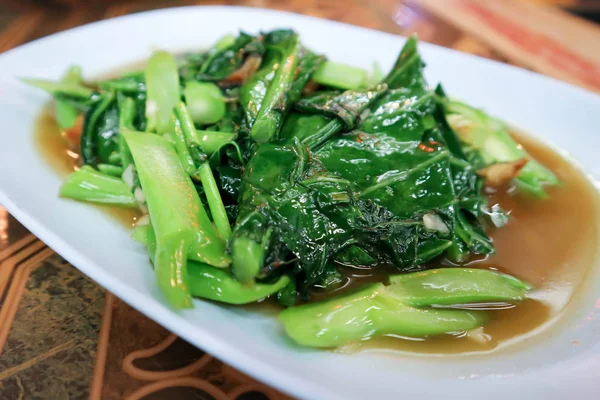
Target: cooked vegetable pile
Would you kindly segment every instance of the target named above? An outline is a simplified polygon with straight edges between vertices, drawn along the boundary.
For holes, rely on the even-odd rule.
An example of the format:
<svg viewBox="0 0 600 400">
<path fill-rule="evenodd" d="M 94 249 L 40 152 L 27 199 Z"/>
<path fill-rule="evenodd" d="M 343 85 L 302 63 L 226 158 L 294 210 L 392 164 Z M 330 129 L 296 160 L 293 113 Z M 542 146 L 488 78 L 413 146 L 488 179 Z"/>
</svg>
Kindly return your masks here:
<svg viewBox="0 0 600 400">
<path fill-rule="evenodd" d="M 193 296 L 231 304 L 245 304 L 272 297 L 287 308 L 279 316 L 289 336 L 302 346 L 333 347 L 378 335 L 393 334 L 417 337 L 466 331 L 482 326 L 494 312 L 473 310 L 473 303 L 513 303 L 525 300 L 532 287 L 516 278 L 493 271 L 461 267 L 475 256 L 491 255 L 495 248 L 486 230 L 500 228 L 509 218 L 496 206 L 488 206 L 483 187 L 512 185 L 519 195 L 545 198 L 545 186 L 559 184 L 555 176 L 534 160 L 512 139 L 503 123 L 474 108 L 447 97 L 440 86 L 432 90 L 425 81 L 416 39 L 410 37 L 387 76 L 331 61 L 303 46 L 295 31 L 277 30 L 254 36 L 243 33 L 222 38 L 210 50 L 176 57 L 164 51 L 154 52 L 144 70 L 92 83 L 83 81 L 78 67 L 71 68 L 60 82 L 24 80 L 53 94 L 57 123 L 79 150 L 81 165 L 66 181 L 59 194 L 70 199 L 141 210 L 132 237 L 147 246 L 159 287 L 174 308 L 192 307 Z M 354 268 L 388 271 L 380 283 L 347 283 Z M 314 301 L 315 294 L 334 293 L 335 297 Z"/>
</svg>

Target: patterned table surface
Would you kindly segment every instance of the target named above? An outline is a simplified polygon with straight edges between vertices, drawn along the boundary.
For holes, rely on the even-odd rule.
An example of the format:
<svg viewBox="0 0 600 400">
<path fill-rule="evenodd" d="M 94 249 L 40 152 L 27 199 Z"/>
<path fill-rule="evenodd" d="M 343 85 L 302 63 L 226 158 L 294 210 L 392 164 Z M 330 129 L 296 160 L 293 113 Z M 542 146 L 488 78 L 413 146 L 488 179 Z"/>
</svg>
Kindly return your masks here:
<svg viewBox="0 0 600 400">
<path fill-rule="evenodd" d="M 0 206 L 0 399 L 217 399 L 283 399 L 288 397 L 248 377 L 179 339 L 90 280 L 31 234 Z M 478 1 L 474 0 L 345 0 L 256 0 L 196 2 L 176 1 L 89 1 L 85 7 L 71 5 L 85 3 L 67 0 L 46 2 L 49 6 L 36 1 L 7 2 L 0 1 L 0 52 L 49 34 L 94 21 L 166 6 L 198 4 L 233 4 L 286 10 L 400 34 L 418 33 L 421 40 L 532 69 L 600 92 L 600 60 L 597 52 L 586 51 L 592 43 L 600 43 L 600 29 L 590 23 L 573 18 L 540 0 L 543 7 L 517 0 Z M 575 1 L 553 1 L 571 6 Z"/>
</svg>

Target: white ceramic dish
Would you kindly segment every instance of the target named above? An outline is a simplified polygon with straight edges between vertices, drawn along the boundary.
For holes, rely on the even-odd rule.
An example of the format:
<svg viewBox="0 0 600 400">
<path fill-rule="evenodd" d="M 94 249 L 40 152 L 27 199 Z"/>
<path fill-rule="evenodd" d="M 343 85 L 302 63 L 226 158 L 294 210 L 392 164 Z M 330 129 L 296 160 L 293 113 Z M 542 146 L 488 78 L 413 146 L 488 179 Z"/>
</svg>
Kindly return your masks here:
<svg viewBox="0 0 600 400">
<path fill-rule="evenodd" d="M 348 355 L 298 348 L 287 340 L 276 320 L 270 316 L 198 301 L 193 310 L 178 312 L 168 307 L 158 290 L 144 250 L 131 241 L 126 228 L 93 207 L 57 198 L 61 179 L 40 156 L 34 141 L 34 121 L 48 96 L 19 82 L 16 77 L 25 76 L 55 79 L 71 64 L 79 64 L 89 77 L 148 57 L 155 47 L 175 51 L 205 48 L 222 35 L 241 29 L 252 32 L 278 27 L 290 27 L 299 31 L 305 44 L 335 60 L 369 68 L 375 59 L 384 67 L 390 67 L 404 41 L 401 37 L 319 19 L 268 10 L 226 7 L 192 7 L 149 12 L 96 23 L 50 36 L 0 55 L 0 202 L 30 230 L 87 275 L 131 305 L 182 337 L 245 372 L 294 396 L 309 399 L 425 398 L 446 397 L 504 399 L 513 397 L 535 399 L 576 397 L 580 399 L 597 398 L 600 385 L 600 273 L 592 273 L 577 305 L 569 310 L 566 323 L 542 332 L 523 345 L 492 356 L 395 356 L 367 353 Z M 423 43 L 420 48 L 427 65 L 427 76 L 431 83 L 442 82 L 450 94 L 487 109 L 567 151 L 594 177 L 600 175 L 600 162 L 598 158 L 600 97 L 580 89 L 522 70 Z"/>
</svg>

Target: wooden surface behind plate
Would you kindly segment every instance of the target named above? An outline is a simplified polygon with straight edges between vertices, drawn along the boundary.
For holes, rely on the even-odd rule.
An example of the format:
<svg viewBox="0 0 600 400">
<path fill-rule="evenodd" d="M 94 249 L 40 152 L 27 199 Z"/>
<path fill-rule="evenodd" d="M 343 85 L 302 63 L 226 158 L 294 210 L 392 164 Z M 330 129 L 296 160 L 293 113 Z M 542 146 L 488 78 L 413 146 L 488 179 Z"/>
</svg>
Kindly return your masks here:
<svg viewBox="0 0 600 400">
<path fill-rule="evenodd" d="M 287 397 L 251 379 L 174 336 L 91 281 L 32 235 L 0 206 L 0 399 L 206 399 L 282 399 Z M 140 11 L 168 6 L 200 4 L 232 4 L 286 10 L 405 35 L 415 32 L 424 40 L 481 56 L 515 64 L 600 91 L 599 54 L 591 49 L 600 42 L 599 27 L 568 16 L 555 8 L 534 7 L 521 1 L 421 0 L 334 1 L 324 0 L 253 0 L 198 2 L 186 1 L 96 1 L 84 2 L 65 0 L 46 2 L 54 5 L 44 7 L 34 0 L 16 2 L 4 0 L 0 4 L 0 52 L 49 34 L 90 22 Z M 572 5 L 577 1 L 537 0 L 542 5 L 561 3 Z"/>
</svg>

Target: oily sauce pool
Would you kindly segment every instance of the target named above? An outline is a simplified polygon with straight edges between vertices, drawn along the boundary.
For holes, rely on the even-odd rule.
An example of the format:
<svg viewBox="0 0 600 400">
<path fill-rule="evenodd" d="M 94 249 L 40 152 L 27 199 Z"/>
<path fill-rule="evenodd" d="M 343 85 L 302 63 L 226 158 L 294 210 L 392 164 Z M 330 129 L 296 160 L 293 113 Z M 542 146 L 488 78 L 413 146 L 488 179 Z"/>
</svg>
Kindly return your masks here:
<svg viewBox="0 0 600 400">
<path fill-rule="evenodd" d="M 554 151 L 525 135 L 514 134 L 526 150 L 536 159 L 554 172 L 561 182 L 560 186 L 547 189 L 550 198 L 543 200 L 529 199 L 519 195 L 510 187 L 488 193 L 490 205 L 497 204 L 510 213 L 510 221 L 506 226 L 489 232 L 494 242 L 496 254 L 489 258 L 471 261 L 469 267 L 492 269 L 507 273 L 530 282 L 538 288 L 543 288 L 538 300 L 528 300 L 515 306 L 507 307 L 488 305 L 499 309 L 492 312 L 492 320 L 480 331 L 455 336 L 447 335 L 424 339 L 402 338 L 388 336 L 350 344 L 339 351 L 352 351 L 379 348 L 422 353 L 457 353 L 488 352 L 525 337 L 561 313 L 574 296 L 596 258 L 596 245 L 598 241 L 598 196 L 595 189 L 579 170 Z M 55 122 L 50 108 L 46 108 L 37 120 L 37 142 L 41 152 L 55 170 L 65 176 L 79 166 L 79 159 L 75 149 L 70 148 Z M 345 287 L 383 279 L 383 275 L 369 270 L 345 268 L 346 282 Z M 139 214 L 131 210 L 108 209 L 111 214 L 130 227 Z"/>
<path fill-rule="evenodd" d="M 41 113 L 36 122 L 36 142 L 43 156 L 55 171 L 65 178 L 71 172 L 75 170 L 80 166 L 79 149 L 73 148 L 60 129 L 54 118 L 52 107 L 48 105 Z M 137 219 L 141 215 L 138 210 L 134 209 L 118 208 L 108 206 L 92 205 L 105 211 L 113 217 L 127 226 L 132 227 Z"/>
</svg>

